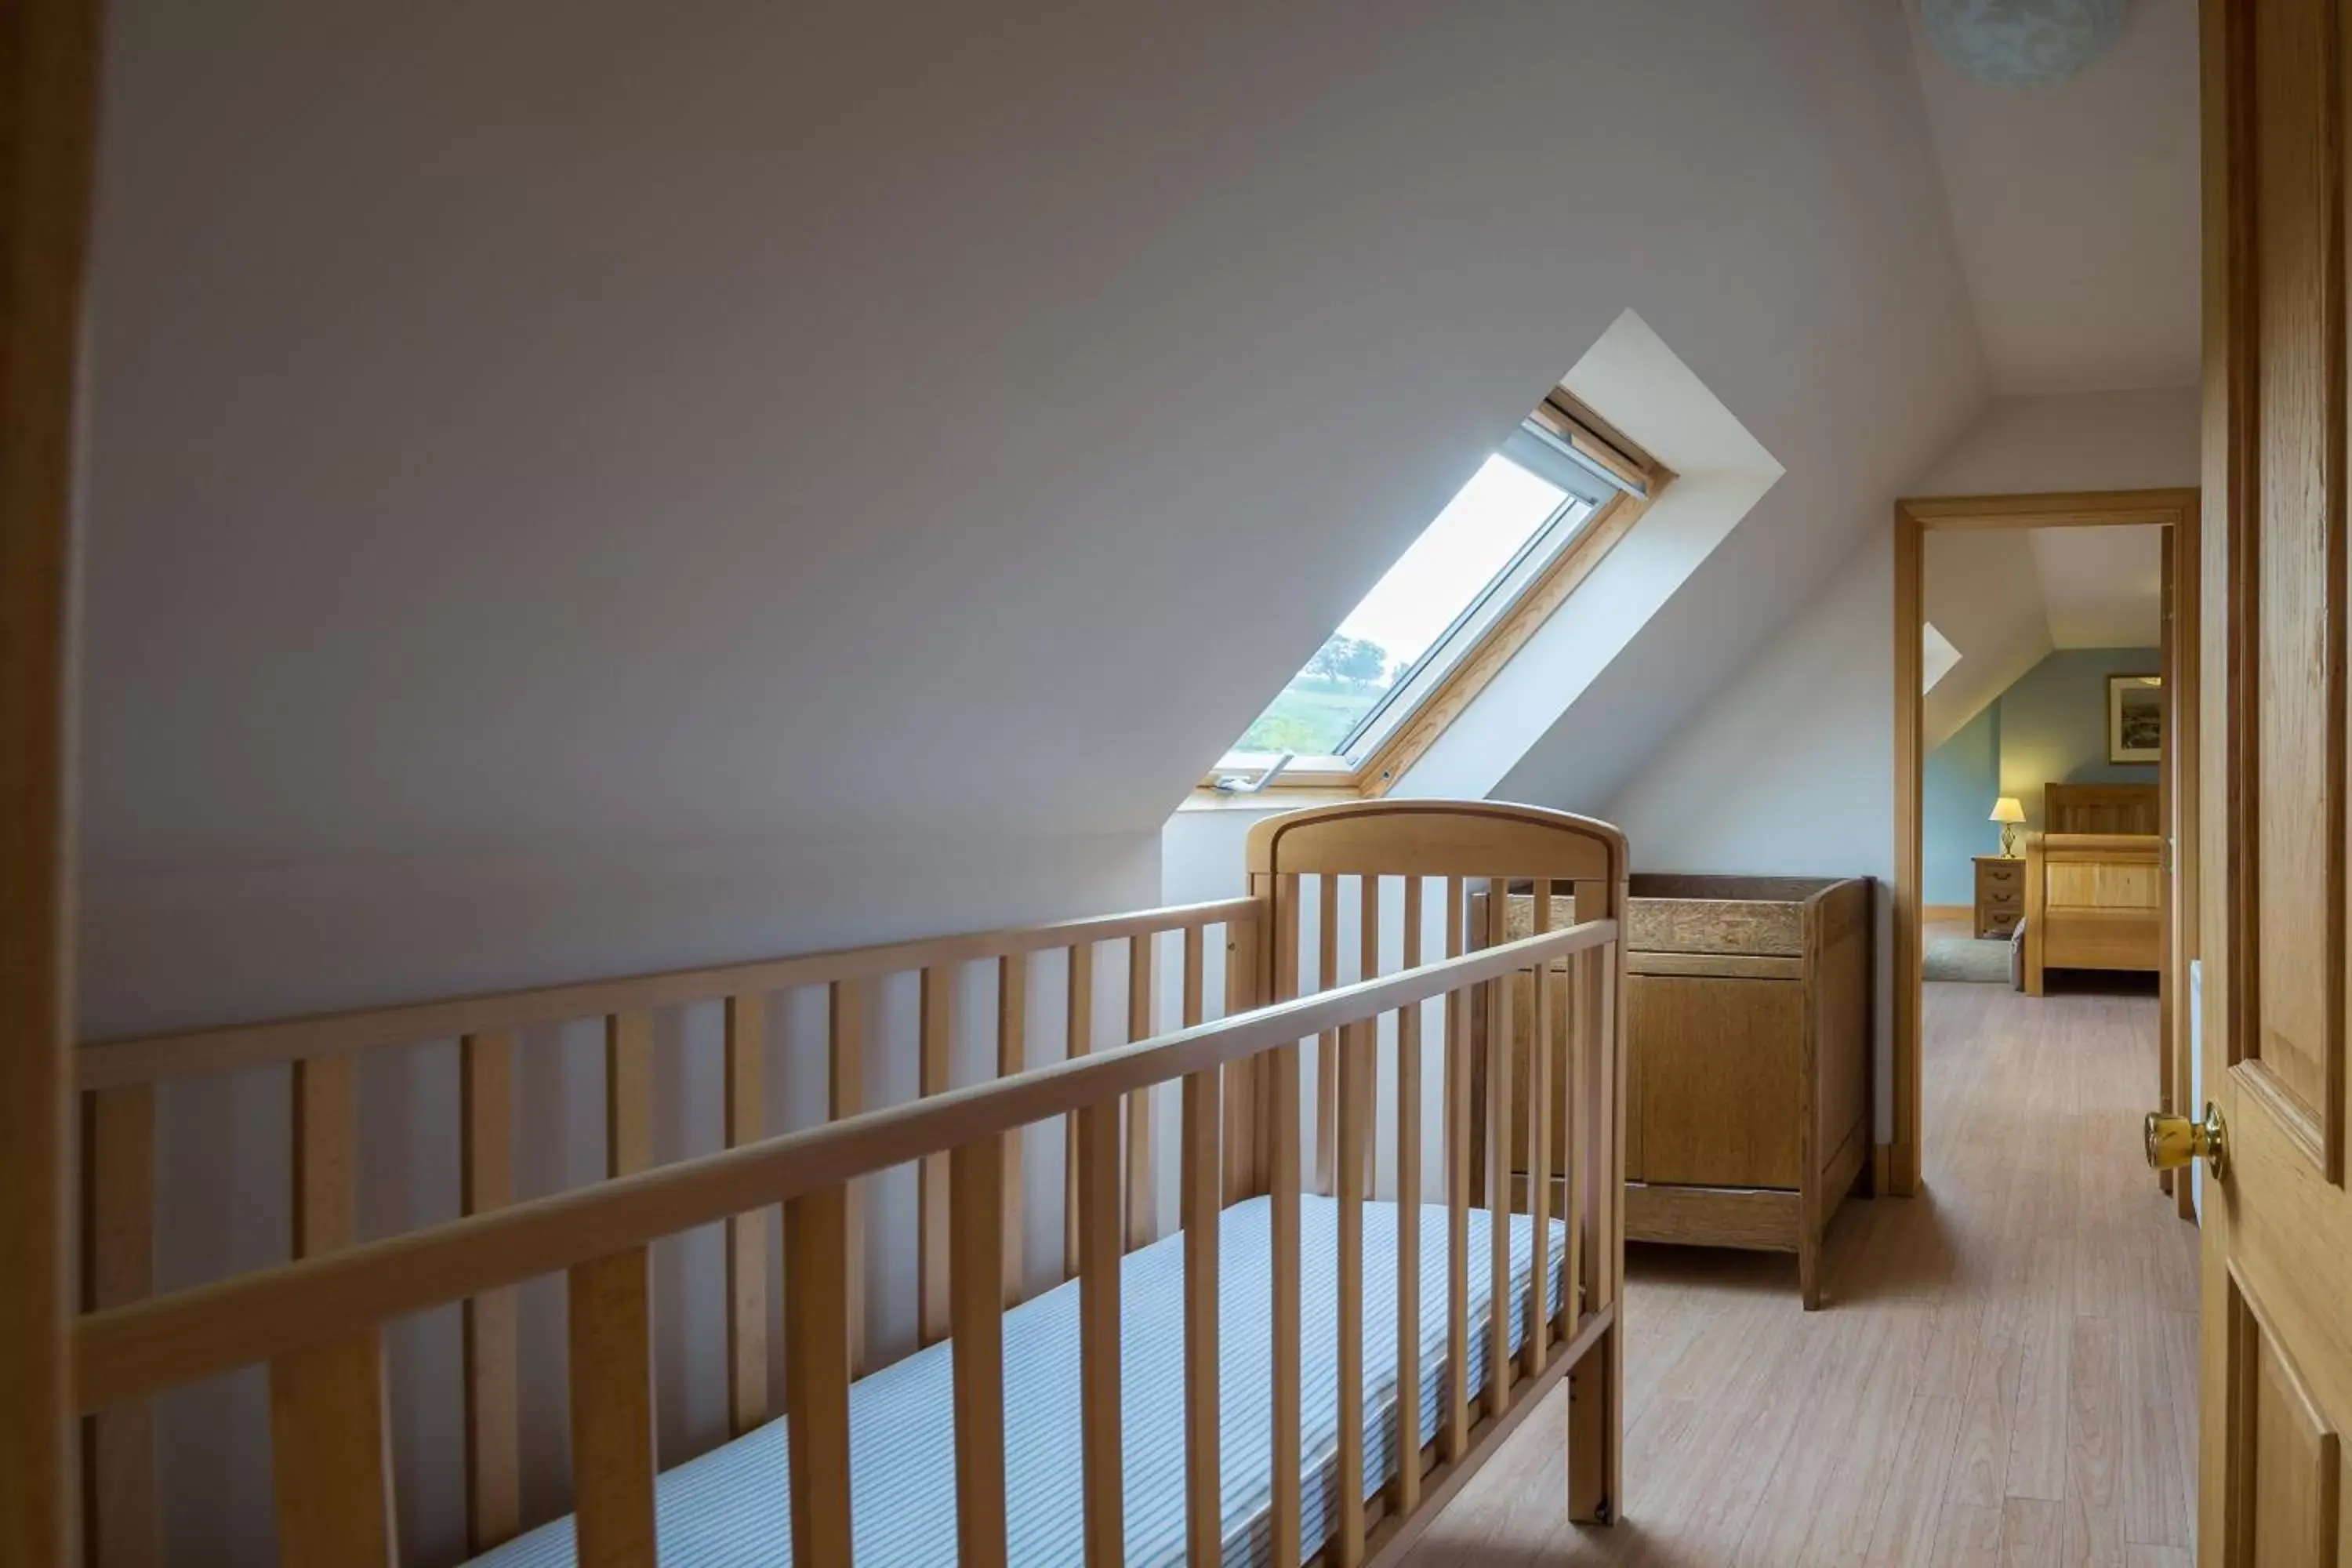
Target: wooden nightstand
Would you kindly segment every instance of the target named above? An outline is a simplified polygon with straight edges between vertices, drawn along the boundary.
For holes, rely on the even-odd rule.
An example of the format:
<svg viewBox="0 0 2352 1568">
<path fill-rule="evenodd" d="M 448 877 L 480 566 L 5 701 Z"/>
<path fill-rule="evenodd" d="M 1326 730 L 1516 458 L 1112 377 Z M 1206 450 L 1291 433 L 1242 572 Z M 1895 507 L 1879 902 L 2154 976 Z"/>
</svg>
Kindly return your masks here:
<svg viewBox="0 0 2352 1568">
<path fill-rule="evenodd" d="M 1973 924 L 1977 938 L 2006 938 L 2011 935 L 2023 911 L 2025 861 L 2021 858 L 1996 856 L 1975 856 Z"/>
</svg>

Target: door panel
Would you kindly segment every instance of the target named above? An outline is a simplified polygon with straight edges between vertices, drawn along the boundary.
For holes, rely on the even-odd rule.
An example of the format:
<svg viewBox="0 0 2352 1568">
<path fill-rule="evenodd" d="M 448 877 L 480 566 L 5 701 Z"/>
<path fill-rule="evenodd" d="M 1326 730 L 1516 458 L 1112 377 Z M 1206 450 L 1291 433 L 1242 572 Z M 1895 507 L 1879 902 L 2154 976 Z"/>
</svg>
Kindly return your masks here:
<svg viewBox="0 0 2352 1568">
<path fill-rule="evenodd" d="M 2254 803 L 2252 884 L 2259 891 L 2253 1014 L 2242 1054 L 2265 1063 L 2287 1092 L 2316 1119 L 2327 1106 L 2327 1065 L 2341 1041 L 2335 956 L 2341 950 L 2338 813 L 2341 694 L 2332 611 L 2341 605 L 2342 290 L 2336 110 L 2335 0 L 2264 0 L 2252 18 L 2255 358 L 2261 443 L 2256 458 L 2261 526 L 2247 540 L 2257 617 L 2250 650 L 2257 674 L 2249 768 L 2262 782 Z"/>
<path fill-rule="evenodd" d="M 2341 1504 L 2342 1468 L 2340 1439 L 2302 1378 L 2292 1357 L 2233 1272 L 2230 1279 L 2231 1377 L 2239 1397 L 2229 1414 L 2232 1446 L 2243 1458 L 2231 1479 L 2233 1511 L 2242 1536 L 2237 1545 L 2240 1560 L 2266 1568 L 2338 1568 L 2343 1549 Z"/>
<path fill-rule="evenodd" d="M 2203 1568 L 2352 1566 L 2345 1517 L 2344 1427 L 2352 1418 L 2352 1196 L 2346 1190 L 2347 712 L 2345 79 L 2347 0 L 2201 0 L 2206 288 L 2199 784 L 2204 1085 L 2227 1122 L 2227 1169 L 2204 1185 L 2199 1562 Z"/>
</svg>

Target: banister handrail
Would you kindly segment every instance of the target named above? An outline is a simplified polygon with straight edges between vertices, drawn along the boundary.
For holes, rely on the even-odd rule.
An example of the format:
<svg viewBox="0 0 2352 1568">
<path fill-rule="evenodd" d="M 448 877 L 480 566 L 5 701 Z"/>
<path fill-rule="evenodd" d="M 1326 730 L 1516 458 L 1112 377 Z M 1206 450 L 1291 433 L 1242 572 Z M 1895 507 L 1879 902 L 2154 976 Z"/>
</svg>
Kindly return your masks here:
<svg viewBox="0 0 2352 1568">
<path fill-rule="evenodd" d="M 457 1037 L 462 1034 L 513 1028 L 842 980 L 853 980 L 1248 920 L 1259 910 L 1256 900 L 1244 897 L 1061 921 L 530 988 L 83 1044 L 74 1053 L 78 1087 L 83 1090 L 112 1089 L 196 1073 L 277 1064 L 360 1049 Z"/>
<path fill-rule="evenodd" d="M 740 1213 L 750 1212 L 1273 1048 L 1618 940 L 1615 920 L 1595 920 L 1026 1071 L 652 1170 L 79 1319 L 74 1331 L 75 1390 L 81 1409 L 93 1410 L 256 1363 L 405 1314 L 471 1297 Z"/>
</svg>

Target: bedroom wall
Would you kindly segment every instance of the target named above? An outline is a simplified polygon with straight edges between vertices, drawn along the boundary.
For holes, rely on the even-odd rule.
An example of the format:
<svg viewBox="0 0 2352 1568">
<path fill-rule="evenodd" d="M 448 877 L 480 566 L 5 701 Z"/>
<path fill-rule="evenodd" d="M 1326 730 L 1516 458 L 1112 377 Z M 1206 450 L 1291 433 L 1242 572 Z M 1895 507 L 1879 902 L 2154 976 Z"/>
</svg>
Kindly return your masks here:
<svg viewBox="0 0 2352 1568">
<path fill-rule="evenodd" d="M 1999 700 L 1983 709 L 1925 759 L 1922 778 L 1922 825 L 1924 901 L 1931 905 L 1964 906 L 1972 904 L 1974 896 L 1972 857 L 2000 853 L 2000 826 L 1988 819 L 1994 800 L 2000 793 L 2000 724 Z"/>
<path fill-rule="evenodd" d="M 2041 662 L 2000 696 L 2000 794 L 2018 796 L 2025 808 L 2029 831 L 2044 826 L 2043 785 L 2048 782 L 2158 784 L 2160 770 L 2157 764 L 2112 763 L 2107 761 L 2106 678 L 2112 674 L 2148 674 L 2161 669 L 2159 648 L 2061 649 Z"/>
</svg>

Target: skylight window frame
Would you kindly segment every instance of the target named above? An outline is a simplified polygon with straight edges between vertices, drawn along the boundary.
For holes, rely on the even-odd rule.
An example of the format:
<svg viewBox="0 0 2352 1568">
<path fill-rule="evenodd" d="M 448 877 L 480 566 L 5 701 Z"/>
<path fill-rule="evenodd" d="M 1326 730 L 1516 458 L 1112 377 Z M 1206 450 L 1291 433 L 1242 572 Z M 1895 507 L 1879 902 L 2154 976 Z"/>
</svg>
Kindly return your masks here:
<svg viewBox="0 0 2352 1568">
<path fill-rule="evenodd" d="M 1673 478 L 1672 472 L 1648 457 L 1560 389 L 1555 389 L 1496 453 L 1567 492 L 1563 500 L 1509 561 L 1349 731 L 1339 752 L 1295 758 L 1267 787 L 1268 793 L 1318 792 L 1370 798 L 1383 795 L 1600 563 Z M 1280 753 L 1233 750 L 1201 784 L 1203 793 L 1263 772 Z M 1563 525 L 1580 503 L 1591 510 Z"/>
</svg>

